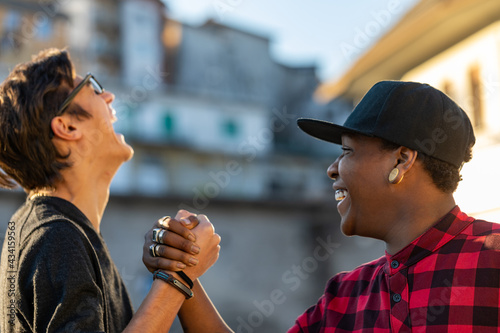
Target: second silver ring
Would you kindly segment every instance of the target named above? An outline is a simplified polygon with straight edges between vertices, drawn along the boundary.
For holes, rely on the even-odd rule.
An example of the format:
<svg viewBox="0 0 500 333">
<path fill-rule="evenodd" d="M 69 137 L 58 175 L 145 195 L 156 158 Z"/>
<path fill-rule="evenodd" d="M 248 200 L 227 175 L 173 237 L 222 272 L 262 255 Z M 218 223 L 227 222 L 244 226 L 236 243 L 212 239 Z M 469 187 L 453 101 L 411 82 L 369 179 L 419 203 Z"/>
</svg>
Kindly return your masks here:
<svg viewBox="0 0 500 333">
<path fill-rule="evenodd" d="M 153 257 L 159 257 L 159 248 L 157 248 L 161 245 L 159 244 L 153 243 L 155 244 L 151 244 L 149 248 L 150 255 Z"/>
<path fill-rule="evenodd" d="M 162 244 L 162 240 L 161 242 L 164 233 L 167 230 L 159 228 L 154 228 L 153 231 L 153 236 L 152 238 L 153 242 Z"/>
<path fill-rule="evenodd" d="M 161 244 L 165 244 L 163 242 L 163 238 L 164 234 L 168 231 L 165 229 L 161 229 L 161 231 L 159 232 L 157 237 L 158 239 L 157 243 Z"/>
</svg>

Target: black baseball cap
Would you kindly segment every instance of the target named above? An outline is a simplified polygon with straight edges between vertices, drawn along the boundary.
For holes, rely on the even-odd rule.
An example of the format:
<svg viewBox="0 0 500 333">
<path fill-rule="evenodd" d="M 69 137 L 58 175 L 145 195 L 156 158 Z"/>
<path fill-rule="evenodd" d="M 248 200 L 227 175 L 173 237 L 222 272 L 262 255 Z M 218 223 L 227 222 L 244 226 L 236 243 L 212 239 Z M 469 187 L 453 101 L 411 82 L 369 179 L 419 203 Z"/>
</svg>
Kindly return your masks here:
<svg viewBox="0 0 500 333">
<path fill-rule="evenodd" d="M 342 126 L 321 120 L 304 118 L 298 119 L 298 126 L 306 133 L 316 138 L 341 145 L 341 135 L 347 133 L 360 134 L 371 137 L 378 137 L 399 145 L 415 150 L 461 168 L 467 151 L 476 141 L 470 120 L 465 112 L 450 98 L 445 94 L 429 85 L 415 82 L 393 81 L 382 81 L 375 84 L 365 95 L 346 120 Z"/>
</svg>

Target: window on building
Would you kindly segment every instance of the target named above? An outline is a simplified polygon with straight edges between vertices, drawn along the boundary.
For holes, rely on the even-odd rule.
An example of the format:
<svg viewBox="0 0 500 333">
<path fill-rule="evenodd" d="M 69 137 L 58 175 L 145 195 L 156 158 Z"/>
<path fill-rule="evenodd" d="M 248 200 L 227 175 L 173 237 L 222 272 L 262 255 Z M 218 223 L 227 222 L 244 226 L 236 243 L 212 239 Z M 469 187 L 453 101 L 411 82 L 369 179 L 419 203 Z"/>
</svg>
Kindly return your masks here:
<svg viewBox="0 0 500 333">
<path fill-rule="evenodd" d="M 19 30 L 21 27 L 21 23 L 22 15 L 17 11 L 13 10 L 7 12 L 4 17 L 3 21 L 1 23 L 0 48 L 0 52 L 4 53 L 12 50 L 19 49 L 24 41 L 22 35 Z"/>
<path fill-rule="evenodd" d="M 446 79 L 443 83 L 442 85 L 443 89 L 443 92 L 447 95 L 453 99 L 455 96 L 454 86 L 453 86 L 452 82 Z"/>
<path fill-rule="evenodd" d="M 21 25 L 22 16 L 21 15 L 18 11 L 14 10 L 9 10 L 5 15 L 2 24 L 5 30 L 12 31 L 16 31 Z"/>
<path fill-rule="evenodd" d="M 238 136 L 239 132 L 238 124 L 232 119 L 227 119 L 223 122 L 222 127 L 223 133 L 225 136 L 233 138 Z"/>
<path fill-rule="evenodd" d="M 150 196 L 161 196 L 167 193 L 168 189 L 168 170 L 165 165 L 161 156 L 151 152 L 143 152 L 137 156 L 137 175 L 136 173 L 137 180 L 136 184 L 137 186 L 137 190 L 143 194 Z"/>
<path fill-rule="evenodd" d="M 475 129 L 481 129 L 484 125 L 484 114 L 483 110 L 481 82 L 480 73 L 480 69 L 478 65 L 475 65 L 470 68 L 469 73 L 470 89 L 471 99 L 470 97 L 473 116 L 473 121 Z"/>
<path fill-rule="evenodd" d="M 47 19 L 43 21 L 38 25 L 37 26 L 37 37 L 40 39 L 45 41 L 51 39 L 53 34 L 53 27 L 52 23 L 53 22 L 48 19 Z"/>
<path fill-rule="evenodd" d="M 164 114 L 163 119 L 163 128 L 166 134 L 168 135 L 172 134 L 175 130 L 175 120 L 171 112 L 168 112 Z"/>
</svg>

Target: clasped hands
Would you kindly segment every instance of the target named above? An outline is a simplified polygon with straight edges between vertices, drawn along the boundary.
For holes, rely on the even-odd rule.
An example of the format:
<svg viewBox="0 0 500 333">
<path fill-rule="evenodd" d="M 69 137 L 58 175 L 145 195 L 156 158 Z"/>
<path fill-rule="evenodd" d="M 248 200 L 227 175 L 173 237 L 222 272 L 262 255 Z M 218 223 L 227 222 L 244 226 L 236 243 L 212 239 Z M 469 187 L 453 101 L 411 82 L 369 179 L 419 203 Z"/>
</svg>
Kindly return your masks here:
<svg viewBox="0 0 500 333">
<path fill-rule="evenodd" d="M 162 218 L 155 222 L 154 227 L 145 234 L 145 241 L 143 249 L 143 262 L 150 272 L 161 270 L 177 277 L 176 272 L 183 271 L 193 282 L 206 272 L 217 260 L 219 256 L 221 236 L 217 235 L 213 226 L 205 215 L 197 215 L 181 209 L 174 218 L 166 217 Z M 160 229 L 165 231 L 157 233 L 157 243 L 153 241 L 153 229 Z M 149 249 L 153 247 L 153 252 Z"/>
</svg>

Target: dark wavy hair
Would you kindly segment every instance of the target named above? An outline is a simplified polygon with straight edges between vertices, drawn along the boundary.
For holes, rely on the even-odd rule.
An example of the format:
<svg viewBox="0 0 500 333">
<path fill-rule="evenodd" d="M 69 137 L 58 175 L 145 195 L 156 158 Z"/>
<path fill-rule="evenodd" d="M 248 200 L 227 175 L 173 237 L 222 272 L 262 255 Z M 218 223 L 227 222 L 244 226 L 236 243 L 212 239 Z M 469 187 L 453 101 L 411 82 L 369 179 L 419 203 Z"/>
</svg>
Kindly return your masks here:
<svg viewBox="0 0 500 333">
<path fill-rule="evenodd" d="M 0 167 L 3 171 L 0 175 L 0 186 L 6 188 L 14 188 L 20 185 L 25 191 L 29 191 L 53 186 L 56 181 L 61 179 L 60 170 L 70 166 L 68 159 L 69 154 L 63 156 L 57 150 L 52 141 L 51 121 L 74 85 L 75 71 L 67 50 L 47 49 L 34 56 L 31 61 L 17 65 L 0 86 Z M 72 104 L 65 112 L 76 116 L 91 117 L 88 112 Z"/>
<path fill-rule="evenodd" d="M 431 177 L 433 182 L 437 188 L 446 193 L 453 193 L 457 188 L 459 183 L 462 179 L 460 173 L 460 169 L 449 163 L 440 160 L 425 154 L 419 151 L 416 159 L 421 161 L 424 167 L 424 168 Z M 391 151 L 398 149 L 401 145 L 393 143 L 382 138 L 381 149 Z M 469 162 L 472 158 L 472 152 L 473 142 L 468 147 L 465 154 L 464 163 Z"/>
</svg>

